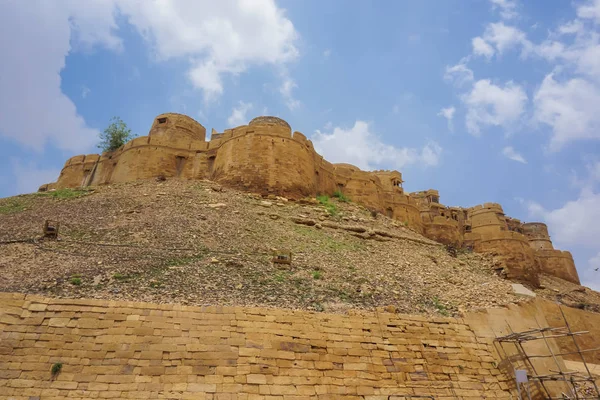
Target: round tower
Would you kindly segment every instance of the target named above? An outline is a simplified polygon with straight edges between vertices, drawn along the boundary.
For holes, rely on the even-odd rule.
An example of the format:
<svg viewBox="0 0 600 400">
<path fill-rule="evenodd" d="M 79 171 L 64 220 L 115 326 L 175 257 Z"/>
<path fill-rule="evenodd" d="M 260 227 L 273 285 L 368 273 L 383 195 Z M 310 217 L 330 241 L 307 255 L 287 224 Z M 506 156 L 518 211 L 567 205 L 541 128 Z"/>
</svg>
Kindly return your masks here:
<svg viewBox="0 0 600 400">
<path fill-rule="evenodd" d="M 153 142 L 164 140 L 168 142 L 172 147 L 179 148 L 188 148 L 190 141 L 205 141 L 206 129 L 199 123 L 192 118 L 183 114 L 171 113 L 165 113 L 157 116 L 154 121 L 148 135 L 151 137 Z"/>
<path fill-rule="evenodd" d="M 212 179 L 229 186 L 264 194 L 276 194 L 292 198 L 299 198 L 316 195 L 315 162 L 314 151 L 300 135 L 293 137 L 290 125 L 285 121 L 279 118 L 270 116 L 261 116 L 251 120 L 247 126 L 237 127 L 231 135 L 224 135 L 212 164 Z"/>
<path fill-rule="evenodd" d="M 526 223 L 522 225 L 523 233 L 527 236 L 530 245 L 533 249 L 538 250 L 553 250 L 553 246 L 549 236 L 548 229 L 546 224 L 537 222 L 531 223 Z"/>
</svg>

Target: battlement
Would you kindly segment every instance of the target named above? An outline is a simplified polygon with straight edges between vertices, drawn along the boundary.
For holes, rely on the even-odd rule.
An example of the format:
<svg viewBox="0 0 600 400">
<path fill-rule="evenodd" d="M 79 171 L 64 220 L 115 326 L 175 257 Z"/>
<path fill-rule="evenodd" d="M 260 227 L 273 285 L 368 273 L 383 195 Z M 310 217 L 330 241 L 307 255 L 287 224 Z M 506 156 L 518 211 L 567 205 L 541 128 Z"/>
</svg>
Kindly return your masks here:
<svg viewBox="0 0 600 400">
<path fill-rule="evenodd" d="M 249 123 L 219 132 L 212 130 L 210 140 L 206 142 L 206 127 L 184 114 L 164 113 L 156 117 L 147 135 L 135 138 L 116 150 L 102 154 L 79 155 L 69 158 L 63 168 L 57 182 L 44 185 L 39 190 L 107 184 L 153 178 L 210 179 L 233 188 L 264 194 L 275 194 L 295 199 L 322 194 L 332 195 L 339 191 L 355 202 L 399 221 L 430 238 L 454 246 L 469 246 L 478 251 L 500 254 L 512 276 L 536 284 L 539 264 L 544 272 L 578 281 L 577 274 L 569 252 L 565 254 L 553 249 L 546 225 L 541 223 L 527 223 L 505 216 L 501 205 L 497 203 L 486 203 L 469 208 L 448 207 L 440 203 L 440 193 L 434 189 L 405 194 L 402 187 L 403 177 L 399 171 L 389 170 L 364 171 L 354 165 L 342 163 L 332 164 L 315 152 L 312 142 L 301 132 L 293 131 L 286 121 L 274 116 L 260 116 L 252 119 Z"/>
</svg>

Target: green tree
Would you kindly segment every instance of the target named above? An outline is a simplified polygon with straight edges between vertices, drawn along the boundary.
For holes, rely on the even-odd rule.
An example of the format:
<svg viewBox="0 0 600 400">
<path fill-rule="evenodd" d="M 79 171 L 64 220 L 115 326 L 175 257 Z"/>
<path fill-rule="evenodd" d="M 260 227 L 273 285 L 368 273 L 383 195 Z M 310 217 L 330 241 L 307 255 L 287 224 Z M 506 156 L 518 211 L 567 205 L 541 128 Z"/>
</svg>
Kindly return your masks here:
<svg viewBox="0 0 600 400">
<path fill-rule="evenodd" d="M 101 142 L 98 146 L 103 152 L 108 151 L 114 151 L 135 137 L 128 128 L 125 122 L 124 122 L 118 117 L 113 117 L 110 124 L 100 135 Z"/>
</svg>

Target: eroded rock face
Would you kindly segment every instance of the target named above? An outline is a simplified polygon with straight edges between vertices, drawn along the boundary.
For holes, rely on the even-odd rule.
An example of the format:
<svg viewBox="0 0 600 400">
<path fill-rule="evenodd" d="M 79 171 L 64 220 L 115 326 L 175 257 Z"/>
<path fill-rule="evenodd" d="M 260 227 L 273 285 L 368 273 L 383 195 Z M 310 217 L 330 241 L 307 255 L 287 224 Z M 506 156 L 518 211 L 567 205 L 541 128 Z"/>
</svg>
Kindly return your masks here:
<svg viewBox="0 0 600 400">
<path fill-rule="evenodd" d="M 400 221 L 412 229 L 442 243 L 458 247 L 468 246 L 476 251 L 495 253 L 506 266 L 510 277 L 537 285 L 539 271 L 580 283 L 571 254 L 553 249 L 545 224 L 535 223 L 525 224 L 505 216 L 500 204 L 490 203 L 470 208 L 447 207 L 439 203 L 439 194 L 435 189 L 408 194 L 402 189 L 402 174 L 397 171 L 363 171 L 351 164 L 331 164 L 314 150 L 312 142 L 299 132 L 294 132 L 286 121 L 270 115 L 253 118 L 249 123 L 220 133 L 212 130 L 210 140 L 206 142 L 206 128 L 193 119 L 182 114 L 166 113 L 156 117 L 148 135 L 135 138 L 120 148 L 110 153 L 75 156 L 66 161 L 57 182 L 40 186 L 41 192 L 58 188 L 88 186 L 132 181 L 151 178 L 210 179 L 225 186 L 264 195 L 276 195 L 297 200 L 322 194 L 331 195 L 340 192 L 353 201 L 381 214 Z"/>
</svg>

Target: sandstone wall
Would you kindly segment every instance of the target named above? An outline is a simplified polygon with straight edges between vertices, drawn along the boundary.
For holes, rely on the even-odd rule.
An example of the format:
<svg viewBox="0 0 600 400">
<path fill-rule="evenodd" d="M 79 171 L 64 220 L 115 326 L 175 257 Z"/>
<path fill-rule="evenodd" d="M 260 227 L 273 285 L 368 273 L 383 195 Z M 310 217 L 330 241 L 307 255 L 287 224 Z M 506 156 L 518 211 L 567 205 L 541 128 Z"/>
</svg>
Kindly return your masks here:
<svg viewBox="0 0 600 400">
<path fill-rule="evenodd" d="M 535 253 L 538 260 L 539 260 L 541 271 L 547 274 L 561 278 L 576 284 L 580 284 L 579 278 L 571 252 L 566 251 L 554 250 L 539 250 Z"/>
<path fill-rule="evenodd" d="M 345 315 L 299 312 L 287 310 L 231 307 L 193 307 L 125 302 L 43 298 L 29 295 L 0 293 L 0 398 L 26 399 L 37 396 L 44 399 L 133 398 L 206 399 L 355 399 L 382 400 L 394 395 L 431 395 L 438 399 L 510 398 L 508 377 L 497 368 L 492 338 L 477 335 L 463 319 L 427 318 L 385 312 Z M 50 371 L 53 364 L 61 362 L 62 371 L 52 380 Z"/>
</svg>

